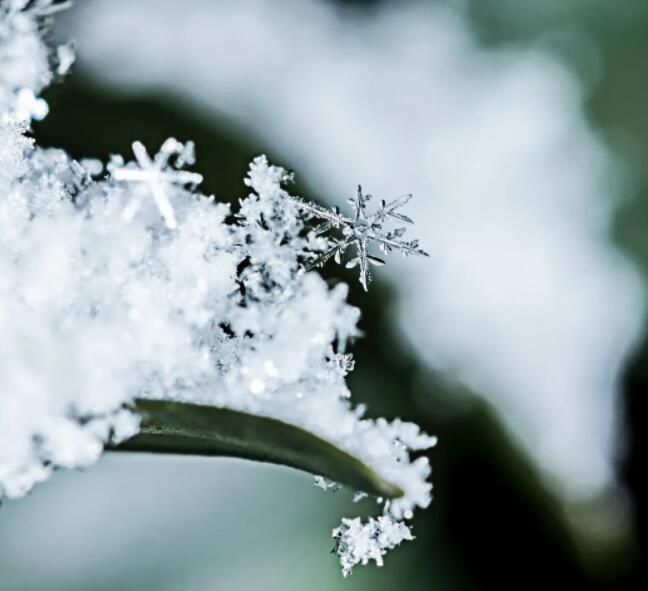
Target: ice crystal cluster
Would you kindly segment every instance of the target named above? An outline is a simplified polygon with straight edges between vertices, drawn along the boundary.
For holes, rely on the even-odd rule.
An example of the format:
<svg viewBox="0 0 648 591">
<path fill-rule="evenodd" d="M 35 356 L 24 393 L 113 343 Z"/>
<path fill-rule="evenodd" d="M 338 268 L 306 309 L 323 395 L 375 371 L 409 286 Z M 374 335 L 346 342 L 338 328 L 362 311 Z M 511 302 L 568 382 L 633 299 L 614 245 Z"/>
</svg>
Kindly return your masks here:
<svg viewBox="0 0 648 591">
<path fill-rule="evenodd" d="M 331 289 L 317 273 L 304 271 L 310 264 L 355 244 L 364 286 L 368 282 L 366 241 L 371 238 L 388 247 L 417 251 L 418 245 L 401 241 L 402 230 L 382 231 L 385 216 L 409 222 L 395 211 L 405 200 L 382 205 L 373 216 L 364 216 L 364 197 L 359 193 L 354 221 L 309 205 L 284 191 L 287 173 L 261 156 L 252 161 L 245 183 L 250 191 L 234 210 L 197 191 L 202 176 L 185 169 L 194 162 L 194 144 L 168 139 L 153 157 L 139 141 L 133 144 L 133 156 L 113 156 L 105 168 L 96 160 L 73 161 L 63 150 L 36 147 L 29 135 L 30 120 L 46 115 L 47 105 L 38 94 L 47 83 L 66 72 L 72 60 L 70 45 L 50 50 L 41 37 L 58 5 L 47 1 L 12 0 L 0 4 L 0 397 L 0 499 L 21 497 L 58 468 L 83 468 L 95 462 L 108 442 L 118 442 L 137 433 L 139 422 L 128 406 L 137 397 L 199 402 L 274 417 L 309 430 L 355 455 L 405 491 L 405 495 L 385 507 L 383 516 L 364 525 L 358 520 L 347 520 L 333 532 L 344 572 L 371 559 L 380 564 L 385 550 L 412 536 L 402 521 L 430 502 L 429 466 L 426 458 L 410 461 L 410 451 L 428 448 L 435 442 L 413 424 L 364 419 L 362 409 L 352 407 L 344 378 L 354 365 L 344 346 L 357 334 L 359 311 L 346 302 L 347 287 L 342 283 Z M 344 228 L 342 240 L 323 236 L 320 228 L 310 229 L 305 212 Z"/>
<path fill-rule="evenodd" d="M 378 566 L 383 566 L 383 557 L 388 550 L 398 546 L 402 541 L 414 539 L 410 530 L 404 523 L 392 519 L 386 516 L 381 516 L 376 519 L 370 518 L 367 523 L 363 523 L 359 518 L 344 518 L 340 527 L 333 530 L 333 536 L 335 540 L 335 550 L 339 555 L 344 576 L 348 575 L 356 564 L 366 565 L 370 560 L 374 560 Z"/>
</svg>

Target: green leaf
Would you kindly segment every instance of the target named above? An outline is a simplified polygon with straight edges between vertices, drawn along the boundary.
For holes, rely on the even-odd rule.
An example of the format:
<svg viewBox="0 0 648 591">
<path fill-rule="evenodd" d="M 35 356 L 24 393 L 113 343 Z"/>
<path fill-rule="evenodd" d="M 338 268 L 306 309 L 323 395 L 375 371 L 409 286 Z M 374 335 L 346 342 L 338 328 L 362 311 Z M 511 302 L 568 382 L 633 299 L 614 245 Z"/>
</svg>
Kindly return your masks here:
<svg viewBox="0 0 648 591">
<path fill-rule="evenodd" d="M 383 479 L 377 472 L 357 458 L 317 436 L 301 428 L 275 419 L 227 409 L 180 402 L 138 399 L 133 408 L 142 418 L 140 433 L 112 448 L 118 451 L 126 451 L 213 456 L 230 456 L 284 465 L 322 476 L 356 490 L 393 499 L 402 496 L 403 492 L 398 486 Z"/>
</svg>

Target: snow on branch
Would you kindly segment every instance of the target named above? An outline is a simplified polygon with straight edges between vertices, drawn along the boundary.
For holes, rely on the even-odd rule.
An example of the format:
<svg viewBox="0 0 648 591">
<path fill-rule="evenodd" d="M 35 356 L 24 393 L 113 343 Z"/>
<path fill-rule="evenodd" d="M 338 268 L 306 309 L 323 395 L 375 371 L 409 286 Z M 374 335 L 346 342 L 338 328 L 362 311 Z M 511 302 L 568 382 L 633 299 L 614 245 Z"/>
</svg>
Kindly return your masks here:
<svg viewBox="0 0 648 591">
<path fill-rule="evenodd" d="M 261 156 L 252 162 L 245 182 L 251 192 L 240 204 L 231 223 L 230 208 L 195 190 L 203 177 L 183 168 L 194 163 L 193 143 L 168 139 L 152 157 L 141 142 L 133 143 L 134 163 L 113 156 L 104 178 L 97 178 L 102 168 L 95 160 L 74 161 L 62 150 L 39 148 L 25 134 L 35 108 L 24 108 L 22 96 L 30 95 L 38 105 L 40 90 L 53 78 L 52 69 L 67 70 L 70 63 L 69 47 L 55 55 L 40 40 L 41 21 L 62 7 L 49 1 L 11 1 L 0 8 L 0 209 L 0 498 L 20 498 L 57 468 L 82 468 L 95 462 L 107 444 L 121 441 L 138 433 L 139 417 L 129 410 L 134 399 L 147 398 L 200 403 L 276 418 L 310 431 L 355 456 L 405 492 L 384 509 L 386 514 L 362 527 L 357 520 L 345 520 L 335 535 L 345 575 L 354 564 L 372 559 L 380 564 L 385 550 L 412 536 L 401 520 L 411 518 L 414 507 L 425 507 L 431 502 L 428 459 L 411 460 L 410 452 L 431 447 L 436 442 L 409 422 L 363 419 L 363 409 L 351 406 L 345 378 L 354 365 L 344 346 L 358 334 L 359 311 L 346 302 L 347 285 L 330 288 L 318 274 L 304 271 L 302 261 L 315 259 L 315 265 L 354 246 L 364 288 L 369 281 L 368 264 L 379 261 L 366 251 L 370 241 L 387 251 L 424 255 L 415 241 L 402 241 L 403 229 L 385 231 L 382 224 L 388 219 L 411 223 L 398 209 L 407 203 L 409 196 L 382 203 L 374 213 L 365 213 L 367 197 L 359 188 L 352 219 L 289 195 L 282 185 L 290 176 Z M 309 229 L 305 217 L 323 219 L 325 229 L 341 228 L 342 239 L 322 238 L 323 228 Z"/>
</svg>

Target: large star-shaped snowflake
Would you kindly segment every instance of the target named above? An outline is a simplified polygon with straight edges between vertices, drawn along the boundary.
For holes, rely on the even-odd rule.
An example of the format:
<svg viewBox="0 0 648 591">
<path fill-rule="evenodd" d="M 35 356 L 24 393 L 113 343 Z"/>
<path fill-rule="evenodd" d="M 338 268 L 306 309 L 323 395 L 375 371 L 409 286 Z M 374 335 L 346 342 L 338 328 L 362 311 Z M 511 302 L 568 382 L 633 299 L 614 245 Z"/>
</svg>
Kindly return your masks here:
<svg viewBox="0 0 648 591">
<path fill-rule="evenodd" d="M 354 247 L 356 256 L 346 263 L 347 268 L 359 267 L 360 275 L 359 280 L 366 291 L 371 280 L 369 265 L 385 265 L 385 260 L 368 253 L 369 242 L 376 242 L 381 251 L 387 253 L 397 249 L 405 256 L 409 255 L 430 256 L 419 247 L 418 240 L 407 241 L 401 239 L 406 231 L 406 227 L 400 227 L 387 231 L 382 227 L 389 219 L 413 225 L 413 220 L 397 211 L 412 199 L 412 194 L 403 195 L 389 202 L 382 200 L 380 206 L 373 213 L 367 214 L 367 203 L 373 196 L 362 193 L 362 187 L 358 186 L 356 195 L 348 201 L 353 205 L 353 218 L 342 215 L 337 207 L 329 209 L 293 197 L 299 208 L 311 217 L 322 220 L 321 224 L 314 229 L 317 235 L 321 235 L 331 230 L 336 229 L 341 231 L 341 236 L 327 236 L 328 248 L 306 265 L 306 271 L 321 266 L 332 258 L 339 264 L 345 251 L 350 247 Z"/>
</svg>

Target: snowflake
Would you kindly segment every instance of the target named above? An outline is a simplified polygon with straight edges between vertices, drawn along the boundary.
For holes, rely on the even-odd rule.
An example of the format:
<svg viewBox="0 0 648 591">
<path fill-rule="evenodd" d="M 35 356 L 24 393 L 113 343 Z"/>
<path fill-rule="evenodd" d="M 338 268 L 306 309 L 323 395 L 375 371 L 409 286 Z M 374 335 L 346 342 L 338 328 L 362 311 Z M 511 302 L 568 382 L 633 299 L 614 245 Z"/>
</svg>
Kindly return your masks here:
<svg viewBox="0 0 648 591">
<path fill-rule="evenodd" d="M 325 491 L 330 491 L 335 492 L 340 491 L 341 485 L 333 481 L 327 479 L 321 476 L 315 476 L 314 481 L 315 486 Z"/>
<path fill-rule="evenodd" d="M 185 145 L 173 138 L 169 138 L 164 143 L 153 160 L 142 143 L 137 141 L 131 145 L 138 165 L 121 166 L 124 162 L 120 159 L 114 159 L 109 168 L 113 179 L 117 181 L 142 182 L 146 184 L 167 227 L 172 230 L 178 227 L 174 212 L 165 189 L 166 185 L 171 184 L 196 186 L 202 182 L 202 175 L 180 169 L 186 164 L 193 164 L 195 159 L 193 143 L 188 141 Z M 131 221 L 141 206 L 140 198 L 133 198 L 123 212 L 124 221 Z M 174 166 L 170 166 L 169 160 L 176 156 Z"/>
<path fill-rule="evenodd" d="M 31 2 L 24 0 L 17 0 L 14 4 L 24 12 L 27 12 L 36 17 L 43 17 L 50 16 L 56 13 L 69 9 L 72 5 L 72 0 L 64 0 L 60 2 L 56 2 L 53 0 L 38 0 Z"/>
<path fill-rule="evenodd" d="M 344 578 L 351 573 L 353 567 L 358 564 L 366 565 L 370 560 L 374 560 L 378 566 L 383 566 L 383 557 L 387 551 L 399 545 L 402 541 L 414 539 L 410 529 L 406 524 L 395 520 L 387 514 L 375 519 L 371 517 L 365 525 L 360 518 L 343 518 L 341 525 L 332 531 L 332 536 L 336 542 L 333 551 L 340 559 Z"/>
<path fill-rule="evenodd" d="M 363 193 L 359 184 L 355 197 L 349 199 L 354 211 L 352 219 L 344 215 L 336 207 L 329 209 L 293 197 L 299 208 L 311 217 L 324 221 L 314 229 L 319 236 L 333 229 L 341 229 L 342 237 L 327 237 L 328 244 L 324 252 L 308 263 L 304 269 L 308 270 L 323 266 L 331 257 L 339 264 L 344 253 L 352 245 L 357 255 L 346 264 L 347 269 L 359 266 L 360 275 L 359 280 L 366 292 L 371 278 L 369 264 L 380 265 L 386 264 L 384 260 L 368 253 L 369 242 L 375 242 L 383 252 L 388 253 L 395 249 L 399 251 L 405 256 L 412 254 L 428 257 L 427 253 L 419 248 L 418 240 L 407 241 L 400 238 L 406 233 L 406 227 L 399 227 L 393 230 L 387 231 L 382 227 L 389 218 L 413 225 L 412 219 L 396 211 L 409 202 L 413 195 L 407 194 L 388 202 L 382 200 L 379 208 L 371 214 L 366 214 L 367 203 L 373 195 Z"/>
</svg>

